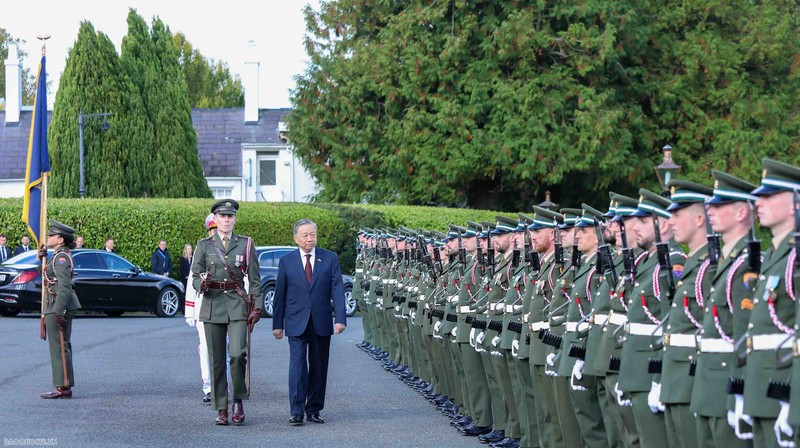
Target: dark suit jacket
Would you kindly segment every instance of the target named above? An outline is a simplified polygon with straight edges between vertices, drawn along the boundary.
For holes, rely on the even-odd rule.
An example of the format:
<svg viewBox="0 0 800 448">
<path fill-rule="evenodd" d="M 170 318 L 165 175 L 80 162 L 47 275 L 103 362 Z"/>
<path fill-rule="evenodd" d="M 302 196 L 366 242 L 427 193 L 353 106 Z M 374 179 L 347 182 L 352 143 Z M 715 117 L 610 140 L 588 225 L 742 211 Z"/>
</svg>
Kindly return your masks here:
<svg viewBox="0 0 800 448">
<path fill-rule="evenodd" d="M 316 334 L 320 336 L 329 336 L 333 334 L 333 326 L 331 315 L 335 312 L 335 322 L 346 325 L 346 316 L 341 269 L 338 258 L 333 252 L 316 247 L 311 286 L 307 280 L 299 249 L 282 257 L 279 261 L 273 309 L 273 329 L 284 329 L 287 336 L 301 336 L 305 330 L 311 316 Z"/>
<path fill-rule="evenodd" d="M 6 246 L 5 247 L 5 257 L 1 256 L 3 255 L 1 251 L 0 254 L 0 262 L 3 262 L 13 256 L 12 250 L 10 247 Z"/>
<path fill-rule="evenodd" d="M 25 251 L 22 245 L 18 246 L 14 249 L 13 256 L 19 255 L 20 254 L 26 252 L 26 249 Z M 34 246 L 30 245 L 28 246 L 28 250 L 34 250 L 35 248 Z"/>
</svg>

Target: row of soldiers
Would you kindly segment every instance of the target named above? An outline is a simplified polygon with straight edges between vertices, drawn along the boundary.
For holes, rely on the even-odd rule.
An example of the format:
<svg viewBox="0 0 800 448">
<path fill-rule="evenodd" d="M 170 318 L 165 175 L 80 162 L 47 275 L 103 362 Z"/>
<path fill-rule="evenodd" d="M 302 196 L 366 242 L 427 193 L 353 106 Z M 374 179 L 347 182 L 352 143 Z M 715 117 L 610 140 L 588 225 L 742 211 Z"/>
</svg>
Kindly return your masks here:
<svg viewBox="0 0 800 448">
<path fill-rule="evenodd" d="M 760 186 L 719 171 L 713 171 L 714 188 L 678 179 L 668 182 L 669 195 L 641 189 L 639 200 L 612 192 L 606 213 L 585 204 L 557 212 L 539 206 L 515 219 L 499 215 L 494 222 L 467 222 L 466 226 L 450 225 L 446 233 L 403 228 L 359 231 L 360 246 L 353 292 L 363 313 L 365 340 L 359 345 L 442 410 L 461 433 L 497 447 L 747 447 L 793 446 L 800 424 L 800 388 L 790 389 L 791 379 L 800 376 L 795 320 L 798 270 L 800 169 L 766 158 Z M 763 251 L 754 228 L 756 220 L 771 233 L 771 243 Z"/>
</svg>

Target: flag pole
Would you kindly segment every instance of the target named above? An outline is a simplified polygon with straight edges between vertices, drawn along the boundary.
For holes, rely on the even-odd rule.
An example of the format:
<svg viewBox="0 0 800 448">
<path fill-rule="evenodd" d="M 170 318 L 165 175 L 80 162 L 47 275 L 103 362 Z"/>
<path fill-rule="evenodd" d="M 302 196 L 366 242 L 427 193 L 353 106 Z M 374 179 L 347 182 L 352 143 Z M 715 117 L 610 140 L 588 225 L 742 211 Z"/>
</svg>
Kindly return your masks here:
<svg viewBox="0 0 800 448">
<path fill-rule="evenodd" d="M 41 246 L 46 246 L 47 203 L 47 193 L 48 175 L 43 172 L 41 186 L 42 192 L 41 201 L 38 239 Z M 41 295 L 40 326 L 40 338 L 46 341 L 45 306 L 45 301 L 47 285 L 42 280 Z M 50 34 L 46 35 L 40 35 L 36 37 L 42 41 L 42 57 L 46 57 L 46 40 L 50 38 Z M 42 276 L 44 276 L 46 268 L 46 257 L 41 260 Z M 63 338 L 62 340 L 62 354 L 63 352 Z M 47 130 L 45 127 L 44 131 L 46 134 Z M 39 89 L 37 87 L 37 97 Z"/>
</svg>

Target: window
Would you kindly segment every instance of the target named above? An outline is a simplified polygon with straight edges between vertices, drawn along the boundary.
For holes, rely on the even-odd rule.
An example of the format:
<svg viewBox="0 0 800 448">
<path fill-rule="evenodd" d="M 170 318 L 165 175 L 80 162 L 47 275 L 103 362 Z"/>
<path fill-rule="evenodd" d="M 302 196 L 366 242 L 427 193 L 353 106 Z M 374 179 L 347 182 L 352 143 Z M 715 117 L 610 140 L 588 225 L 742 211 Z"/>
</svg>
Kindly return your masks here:
<svg viewBox="0 0 800 448">
<path fill-rule="evenodd" d="M 212 194 L 215 199 L 221 199 L 228 198 L 232 196 L 232 188 L 226 187 L 210 187 Z"/>
<path fill-rule="evenodd" d="M 262 267 L 269 267 L 273 266 L 273 253 L 271 252 L 264 252 L 266 253 L 262 253 L 259 259 L 259 266 Z"/>
<path fill-rule="evenodd" d="M 104 253 L 100 255 L 102 256 L 108 269 L 114 271 L 120 271 L 129 272 L 133 270 L 133 265 L 121 258 L 112 254 Z"/>
<path fill-rule="evenodd" d="M 75 254 L 73 258 L 75 265 L 75 269 L 101 269 L 102 265 L 101 261 L 97 253 L 83 253 L 81 254 Z"/>
<path fill-rule="evenodd" d="M 259 180 L 261 186 L 276 186 L 276 160 L 259 160 Z"/>
</svg>

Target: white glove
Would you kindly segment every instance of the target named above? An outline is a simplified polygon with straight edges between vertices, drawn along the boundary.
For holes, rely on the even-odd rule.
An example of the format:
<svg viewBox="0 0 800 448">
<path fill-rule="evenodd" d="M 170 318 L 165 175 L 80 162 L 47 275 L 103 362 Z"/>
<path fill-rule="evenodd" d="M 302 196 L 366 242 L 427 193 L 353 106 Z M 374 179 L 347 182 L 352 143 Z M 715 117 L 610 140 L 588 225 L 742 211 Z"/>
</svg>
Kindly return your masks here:
<svg viewBox="0 0 800 448">
<path fill-rule="evenodd" d="M 442 321 L 438 321 L 434 326 L 434 333 L 436 333 L 438 334 L 440 329 L 442 326 Z"/>
<path fill-rule="evenodd" d="M 513 357 L 518 357 L 519 347 L 520 343 L 518 339 L 514 339 L 512 342 L 512 347 L 511 352 Z"/>
<path fill-rule="evenodd" d="M 663 412 L 665 409 L 664 405 L 660 401 L 660 395 L 661 387 L 660 383 L 652 382 L 651 385 L 651 389 L 648 395 L 648 405 L 653 413 Z"/>
<path fill-rule="evenodd" d="M 482 331 L 476 336 L 476 345 L 482 345 L 485 338 L 485 333 L 486 332 Z"/>
<path fill-rule="evenodd" d="M 744 422 L 752 427 L 752 418 L 743 412 L 743 395 L 737 394 L 735 396 L 735 424 L 733 427 L 738 438 L 742 440 L 749 440 L 753 438 L 753 432 L 745 432 L 741 430 L 741 423 Z"/>
<path fill-rule="evenodd" d="M 457 337 L 457 327 L 454 327 L 451 331 L 451 335 L 454 337 Z"/>
<path fill-rule="evenodd" d="M 784 437 L 793 438 L 793 430 L 788 421 L 790 407 L 788 402 L 780 401 L 781 408 L 774 426 L 775 434 L 779 445 L 784 448 L 793 448 L 796 444 L 791 440 L 784 440 Z"/>
<path fill-rule="evenodd" d="M 410 314 L 410 320 L 413 326 L 414 324 L 415 326 L 416 316 L 416 312 L 412 311 Z"/>
<path fill-rule="evenodd" d="M 469 340 L 470 345 L 473 347 L 475 347 L 476 343 L 476 336 L 477 330 L 476 328 L 472 328 L 470 331 Z"/>
<path fill-rule="evenodd" d="M 188 325 L 193 328 L 197 327 L 196 326 L 197 320 L 191 317 L 189 317 L 185 319 L 185 320 L 187 324 Z"/>
<path fill-rule="evenodd" d="M 618 405 L 624 407 L 628 407 L 632 406 L 632 403 L 630 399 L 623 399 L 624 392 L 619 389 L 618 383 L 615 383 L 614 392 L 615 392 Z"/>
<path fill-rule="evenodd" d="M 585 361 L 578 359 L 575 363 L 572 370 L 571 379 L 570 383 L 573 390 L 578 391 L 585 391 L 588 389 L 575 383 L 582 379 L 582 370 L 584 366 Z"/>
<path fill-rule="evenodd" d="M 496 336 L 492 339 L 491 344 L 492 346 L 497 347 L 501 339 L 501 337 L 500 336 Z"/>
<path fill-rule="evenodd" d="M 557 371 L 549 369 L 552 367 L 554 367 L 555 361 L 557 355 L 554 353 L 549 353 L 546 358 L 545 373 L 549 376 L 553 377 L 557 377 L 558 375 Z"/>
</svg>

